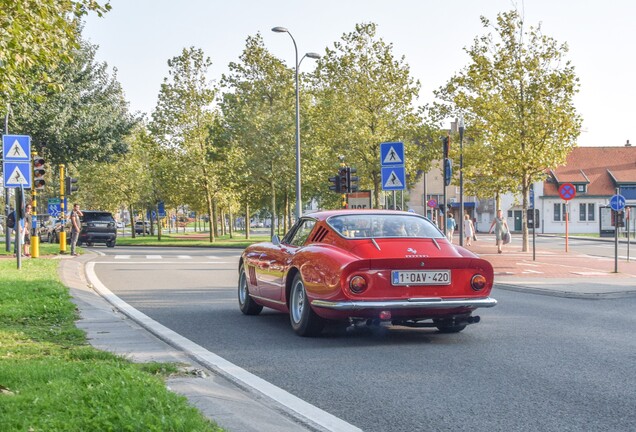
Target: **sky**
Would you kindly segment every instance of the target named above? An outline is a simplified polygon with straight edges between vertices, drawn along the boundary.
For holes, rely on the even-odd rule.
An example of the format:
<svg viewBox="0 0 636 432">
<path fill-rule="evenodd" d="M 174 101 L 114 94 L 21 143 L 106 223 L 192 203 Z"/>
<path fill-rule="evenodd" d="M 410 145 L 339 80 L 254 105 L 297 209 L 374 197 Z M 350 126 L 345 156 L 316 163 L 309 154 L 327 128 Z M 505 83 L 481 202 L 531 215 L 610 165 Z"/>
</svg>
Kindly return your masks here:
<svg viewBox="0 0 636 432">
<path fill-rule="evenodd" d="M 150 114 L 154 109 L 161 84 L 168 73 L 167 61 L 187 47 L 201 48 L 213 63 L 209 77 L 218 82 L 230 62 L 237 61 L 244 48 L 247 37 L 260 32 L 269 51 L 291 67 L 294 63 L 294 47 L 289 35 L 270 31 L 275 26 L 286 27 L 297 42 L 300 57 L 307 52 L 323 53 L 345 34 L 353 31 L 356 24 L 370 22 L 378 23 L 378 36 L 393 46 L 394 57 L 404 56 L 414 78 L 420 81 L 421 87 L 418 105 L 433 101 L 433 91 L 446 83 L 450 77 L 469 64 L 469 58 L 464 49 L 472 46 L 474 38 L 489 32 L 481 26 L 480 15 L 495 21 L 498 13 L 513 9 L 523 12 L 527 26 L 541 25 L 543 33 L 570 47 L 565 59 L 571 61 L 580 80 L 580 91 L 574 100 L 577 111 L 583 118 L 582 132 L 578 141 L 579 146 L 622 146 L 629 140 L 636 144 L 636 35 L 632 20 L 636 13 L 636 3 L 632 0 L 517 0 L 268 0 L 110 0 L 112 10 L 100 18 L 94 15 L 86 19 L 84 37 L 99 47 L 97 59 L 116 69 L 132 111 Z M 312 59 L 304 59 L 301 71 L 312 71 Z"/>
</svg>

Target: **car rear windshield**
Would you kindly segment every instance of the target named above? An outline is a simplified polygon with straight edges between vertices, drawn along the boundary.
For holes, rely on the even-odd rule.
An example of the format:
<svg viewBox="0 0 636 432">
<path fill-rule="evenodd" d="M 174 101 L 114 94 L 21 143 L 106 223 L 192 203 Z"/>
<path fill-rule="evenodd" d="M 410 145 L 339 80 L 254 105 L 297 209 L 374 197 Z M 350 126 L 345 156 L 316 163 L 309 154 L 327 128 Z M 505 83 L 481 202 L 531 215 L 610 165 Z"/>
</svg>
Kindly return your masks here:
<svg viewBox="0 0 636 432">
<path fill-rule="evenodd" d="M 399 237 L 422 238 L 443 238 L 444 236 L 436 226 L 432 224 L 429 220 L 416 215 L 370 214 L 361 214 L 359 215 L 343 215 L 330 217 L 327 222 L 330 226 L 344 237 L 349 238 L 388 238 Z"/>
<path fill-rule="evenodd" d="M 109 222 L 113 222 L 115 220 L 114 219 L 111 213 L 91 213 L 85 212 L 83 217 L 82 220 L 85 221 Z"/>
</svg>

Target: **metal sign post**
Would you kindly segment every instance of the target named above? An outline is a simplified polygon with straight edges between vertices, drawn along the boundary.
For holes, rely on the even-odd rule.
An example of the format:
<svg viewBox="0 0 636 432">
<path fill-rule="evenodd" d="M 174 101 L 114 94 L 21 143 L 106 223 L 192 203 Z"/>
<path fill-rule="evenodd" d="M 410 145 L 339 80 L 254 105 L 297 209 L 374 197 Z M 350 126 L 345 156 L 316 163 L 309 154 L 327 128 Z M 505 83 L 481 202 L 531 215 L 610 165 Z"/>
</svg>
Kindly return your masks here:
<svg viewBox="0 0 636 432">
<path fill-rule="evenodd" d="M 625 208 L 626 202 L 625 197 L 619 194 L 619 188 L 616 188 L 616 194 L 610 198 L 610 206 L 612 209 L 614 215 L 615 237 L 615 260 L 614 273 L 618 273 L 618 241 L 619 219 L 619 212 Z"/>
<path fill-rule="evenodd" d="M 565 251 L 567 254 L 569 247 L 569 211 L 569 207 L 567 202 L 572 199 L 576 196 L 576 189 L 572 183 L 562 183 L 558 190 L 560 196 L 565 202 Z"/>
<path fill-rule="evenodd" d="M 530 196 L 532 216 L 532 237 L 533 261 L 537 260 L 536 259 L 536 213 L 535 209 L 534 190 L 534 186 L 532 183 L 530 186 Z"/>
</svg>

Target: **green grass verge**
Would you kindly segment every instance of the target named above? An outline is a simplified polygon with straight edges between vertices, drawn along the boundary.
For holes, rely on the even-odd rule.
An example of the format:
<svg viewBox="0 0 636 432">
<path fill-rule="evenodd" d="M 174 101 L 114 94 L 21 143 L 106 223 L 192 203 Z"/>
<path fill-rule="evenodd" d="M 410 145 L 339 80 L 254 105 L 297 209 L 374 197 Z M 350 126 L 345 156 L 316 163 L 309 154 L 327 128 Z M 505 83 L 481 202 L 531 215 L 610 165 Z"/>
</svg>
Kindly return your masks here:
<svg viewBox="0 0 636 432">
<path fill-rule="evenodd" d="M 67 288 L 60 283 L 57 274 L 58 261 L 48 259 L 25 259 L 20 270 L 16 269 L 14 259 L 0 259 L 0 431 L 223 431 L 187 404 L 186 399 L 167 390 L 162 378 L 176 371 L 174 364 L 134 364 L 121 357 L 95 349 L 87 345 L 85 334 L 74 326 L 74 322 L 78 317 Z"/>
</svg>

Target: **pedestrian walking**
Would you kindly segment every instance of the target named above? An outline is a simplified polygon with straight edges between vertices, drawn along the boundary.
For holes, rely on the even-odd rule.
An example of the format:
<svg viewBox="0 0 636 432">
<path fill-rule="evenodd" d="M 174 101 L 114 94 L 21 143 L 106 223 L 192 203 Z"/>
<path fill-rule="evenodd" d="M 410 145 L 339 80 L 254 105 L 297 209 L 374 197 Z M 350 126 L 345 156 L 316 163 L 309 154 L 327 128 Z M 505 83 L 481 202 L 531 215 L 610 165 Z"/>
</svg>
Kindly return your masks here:
<svg viewBox="0 0 636 432">
<path fill-rule="evenodd" d="M 75 203 L 71 212 L 70 218 L 71 224 L 71 256 L 77 256 L 76 247 L 79 235 L 81 228 L 81 223 L 80 218 L 84 216 L 80 209 L 79 204 Z"/>
<path fill-rule="evenodd" d="M 470 218 L 469 214 L 465 214 L 463 223 L 463 227 L 466 244 L 467 246 L 471 246 L 472 244 L 472 240 L 474 236 L 474 227 L 473 222 Z"/>
<path fill-rule="evenodd" d="M 456 229 L 456 222 L 454 218 L 452 213 L 449 213 L 446 222 L 446 226 L 447 230 L 446 234 L 448 239 L 451 243 L 453 242 L 453 238 L 455 227 Z"/>
<path fill-rule="evenodd" d="M 490 227 L 489 232 L 490 233 L 494 230 L 496 238 L 496 242 L 498 253 L 502 253 L 502 248 L 504 241 L 504 235 L 509 234 L 509 228 L 507 222 L 503 216 L 503 211 L 500 209 L 497 210 L 497 215 L 492 222 Z"/>
<path fill-rule="evenodd" d="M 25 216 L 23 220 L 21 220 L 21 240 L 23 247 L 23 255 L 30 258 L 30 244 L 32 224 L 32 207 L 29 203 L 25 208 Z"/>
</svg>

